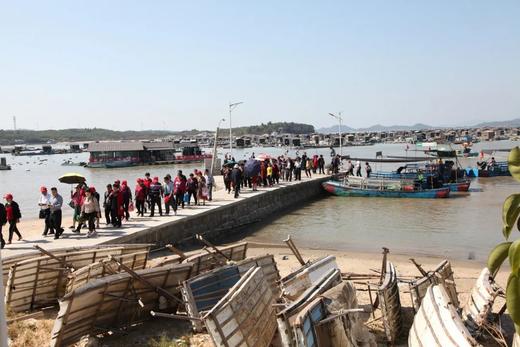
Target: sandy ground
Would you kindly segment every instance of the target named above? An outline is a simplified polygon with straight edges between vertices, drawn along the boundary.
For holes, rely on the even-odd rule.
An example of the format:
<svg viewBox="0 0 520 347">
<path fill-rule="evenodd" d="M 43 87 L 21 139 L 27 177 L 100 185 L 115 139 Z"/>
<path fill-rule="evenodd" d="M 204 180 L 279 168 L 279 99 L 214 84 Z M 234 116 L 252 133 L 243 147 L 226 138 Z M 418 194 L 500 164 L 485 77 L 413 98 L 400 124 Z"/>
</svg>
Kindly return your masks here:
<svg viewBox="0 0 520 347">
<path fill-rule="evenodd" d="M 204 333 L 193 336 L 189 323 L 181 321 L 164 319 L 153 319 L 147 322 L 130 328 L 123 332 L 116 332 L 112 335 L 90 341 L 92 346 L 177 346 L 172 342 L 177 341 L 178 346 L 190 345 L 195 346 L 213 346 L 210 337 Z M 343 273 L 373 274 L 374 278 L 367 280 L 372 283 L 377 283 L 382 263 L 382 253 L 361 253 L 311 249 L 301 249 L 301 254 L 305 260 L 315 259 L 326 255 L 334 255 L 337 262 Z M 248 256 L 270 254 L 274 255 L 281 276 L 285 276 L 299 267 L 299 263 L 289 249 L 282 244 L 271 244 L 249 243 Z M 472 261 L 453 261 L 452 266 L 460 302 L 464 303 L 484 264 Z M 407 335 L 413 319 L 413 312 L 407 283 L 400 285 L 401 299 L 405 321 L 403 332 L 397 345 L 406 346 Z M 396 267 L 400 278 L 407 280 L 420 276 L 419 272 L 409 260 L 409 256 L 401 254 L 394 254 L 390 252 L 388 258 Z M 16 330 L 38 330 L 39 341 L 45 341 L 50 334 L 49 328 L 52 327 L 52 313 L 46 313 L 46 319 L 30 320 L 26 328 L 22 322 L 16 325 Z M 369 305 L 370 301 L 365 280 L 356 281 L 358 304 L 363 305 Z M 415 257 L 416 261 L 426 270 L 434 269 L 443 258 L 427 257 Z M 380 343 L 384 346 L 382 328 L 378 320 L 369 325 Z M 27 337 L 23 337 L 12 346 L 42 346 L 40 342 L 29 343 Z M 497 281 L 501 286 L 505 287 L 508 269 L 504 268 L 497 277 Z M 505 301 L 499 297 L 495 302 L 494 313 L 498 311 Z M 511 332 L 506 316 L 504 326 Z M 364 319 L 372 320 L 371 314 L 366 314 Z M 490 340 L 484 344 L 489 347 L 494 345 Z M 375 318 L 379 317 L 380 313 L 376 311 Z M 163 344 L 157 344 L 162 338 Z M 84 341 L 80 346 L 86 346 Z"/>
</svg>

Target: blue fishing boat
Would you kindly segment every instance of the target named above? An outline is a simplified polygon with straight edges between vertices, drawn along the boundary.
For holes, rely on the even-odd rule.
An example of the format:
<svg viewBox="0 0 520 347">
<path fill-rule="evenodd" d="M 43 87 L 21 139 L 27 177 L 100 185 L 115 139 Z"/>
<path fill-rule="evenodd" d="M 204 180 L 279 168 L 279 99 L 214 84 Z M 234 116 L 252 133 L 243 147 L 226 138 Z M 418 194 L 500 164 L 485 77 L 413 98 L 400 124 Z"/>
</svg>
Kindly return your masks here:
<svg viewBox="0 0 520 347">
<path fill-rule="evenodd" d="M 362 197 L 376 197 L 399 198 L 449 198 L 450 187 L 444 187 L 432 189 L 423 189 L 409 182 L 391 181 L 382 181 L 362 179 L 350 177 L 345 179 L 344 182 L 332 180 L 327 181 L 322 184 L 323 188 L 330 193 L 339 196 Z"/>
<path fill-rule="evenodd" d="M 508 164 L 505 160 L 504 162 L 497 162 L 492 165 L 488 165 L 485 163 L 476 163 L 481 165 L 477 168 L 467 168 L 466 170 L 467 176 L 472 177 L 492 177 L 507 176 L 511 176 L 511 173 L 509 171 Z"/>
</svg>

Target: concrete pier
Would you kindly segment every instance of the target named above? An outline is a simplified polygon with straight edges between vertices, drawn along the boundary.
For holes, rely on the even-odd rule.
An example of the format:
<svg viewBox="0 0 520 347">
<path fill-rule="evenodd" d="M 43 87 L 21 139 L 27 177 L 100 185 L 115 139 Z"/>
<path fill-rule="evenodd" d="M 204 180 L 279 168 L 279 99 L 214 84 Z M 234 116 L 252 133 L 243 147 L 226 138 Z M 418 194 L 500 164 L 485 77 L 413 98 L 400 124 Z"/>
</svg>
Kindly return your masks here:
<svg viewBox="0 0 520 347">
<path fill-rule="evenodd" d="M 265 220 L 274 214 L 289 209 L 295 208 L 307 201 L 317 198 L 325 193 L 320 184 L 331 177 L 324 175 L 313 175 L 312 179 L 303 177 L 302 181 L 282 182 L 272 187 L 262 187 L 254 192 L 248 188 L 244 189 L 239 198 L 235 199 L 232 191 L 229 195 L 225 190 L 221 177 L 216 177 L 218 189 L 213 195 L 213 201 L 207 202 L 205 206 L 191 206 L 178 210 L 178 215 L 158 216 L 157 211 L 155 217 L 136 217 L 134 212 L 129 221 L 124 223 L 122 228 L 105 227 L 103 222 L 97 232 L 97 237 L 91 238 L 86 237 L 87 229 L 82 229 L 81 234 L 73 233 L 68 228 L 59 240 L 55 240 L 50 236 L 45 237 L 40 234 L 43 227 L 43 220 L 30 221 L 31 230 L 20 229 L 24 237 L 23 241 L 14 241 L 2 250 L 2 257 L 34 250 L 34 245 L 38 245 L 46 249 L 92 245 L 106 243 L 154 243 L 159 246 L 171 243 L 177 243 L 191 239 L 197 233 L 203 234 L 209 238 L 214 239 L 224 235 L 228 235 L 235 229 Z M 65 217 L 62 225 L 66 228 L 69 224 L 69 217 Z"/>
</svg>

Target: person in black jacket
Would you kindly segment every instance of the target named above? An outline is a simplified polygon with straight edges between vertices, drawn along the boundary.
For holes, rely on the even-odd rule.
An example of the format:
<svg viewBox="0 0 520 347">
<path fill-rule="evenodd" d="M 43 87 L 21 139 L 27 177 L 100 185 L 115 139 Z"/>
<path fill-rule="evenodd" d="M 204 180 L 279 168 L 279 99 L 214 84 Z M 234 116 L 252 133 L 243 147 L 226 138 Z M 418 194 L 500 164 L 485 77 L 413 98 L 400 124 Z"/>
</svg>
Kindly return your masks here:
<svg viewBox="0 0 520 347">
<path fill-rule="evenodd" d="M 4 204 L 0 203 L 0 247 L 1 245 L 0 249 L 3 249 L 6 243 L 3 237 L 2 230 L 2 228 L 7 222 L 6 212 Z"/>
<path fill-rule="evenodd" d="M 240 189 L 240 185 L 242 181 L 242 172 L 238 164 L 235 164 L 235 165 L 231 173 L 231 180 L 233 184 L 234 190 L 234 198 L 238 198 L 239 197 Z"/>
<path fill-rule="evenodd" d="M 14 233 L 18 236 L 18 240 L 21 241 L 22 237 L 17 227 L 17 224 L 21 218 L 21 214 L 19 206 L 13 199 L 12 194 L 6 194 L 5 199 L 7 203 L 5 205 L 7 220 L 9 223 L 9 233 L 8 244 L 12 244 L 12 238 Z"/>
</svg>

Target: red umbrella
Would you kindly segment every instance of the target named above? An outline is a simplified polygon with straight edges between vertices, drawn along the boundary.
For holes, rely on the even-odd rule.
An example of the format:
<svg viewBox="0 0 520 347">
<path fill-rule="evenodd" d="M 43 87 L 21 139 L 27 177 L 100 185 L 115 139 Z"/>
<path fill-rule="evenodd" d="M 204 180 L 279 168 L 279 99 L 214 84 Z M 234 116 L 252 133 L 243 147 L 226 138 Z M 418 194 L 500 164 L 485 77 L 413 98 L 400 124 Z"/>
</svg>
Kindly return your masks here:
<svg viewBox="0 0 520 347">
<path fill-rule="evenodd" d="M 269 155 L 264 153 L 262 154 L 260 154 L 254 158 L 260 161 L 263 161 L 268 160 L 273 158 Z"/>
</svg>

